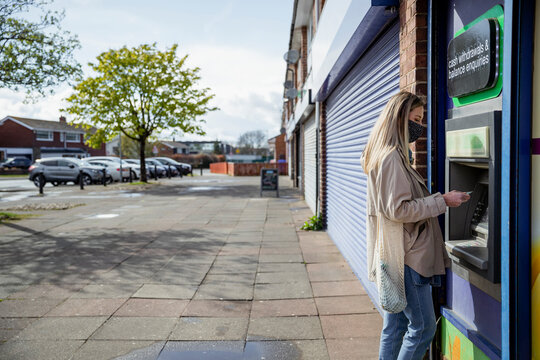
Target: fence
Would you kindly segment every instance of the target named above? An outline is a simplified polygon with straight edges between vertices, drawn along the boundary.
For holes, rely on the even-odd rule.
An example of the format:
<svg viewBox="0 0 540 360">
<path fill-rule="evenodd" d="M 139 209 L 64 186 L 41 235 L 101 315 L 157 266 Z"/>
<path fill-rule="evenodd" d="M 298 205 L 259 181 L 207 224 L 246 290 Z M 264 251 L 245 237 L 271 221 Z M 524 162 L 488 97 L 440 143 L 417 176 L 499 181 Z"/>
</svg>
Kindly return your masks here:
<svg viewBox="0 0 540 360">
<path fill-rule="evenodd" d="M 288 167 L 287 163 L 238 163 L 221 162 L 210 164 L 210 169 L 211 173 L 218 174 L 227 174 L 233 176 L 259 176 L 262 168 L 278 168 L 280 175 L 288 175 Z"/>
</svg>

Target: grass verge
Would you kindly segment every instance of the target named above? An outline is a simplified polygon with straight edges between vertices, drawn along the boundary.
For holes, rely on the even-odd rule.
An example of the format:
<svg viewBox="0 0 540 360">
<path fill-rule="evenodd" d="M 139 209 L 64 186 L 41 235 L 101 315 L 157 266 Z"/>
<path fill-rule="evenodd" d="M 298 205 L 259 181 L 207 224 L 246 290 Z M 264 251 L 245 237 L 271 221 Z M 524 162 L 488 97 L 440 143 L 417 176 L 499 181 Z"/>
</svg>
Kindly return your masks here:
<svg viewBox="0 0 540 360">
<path fill-rule="evenodd" d="M 19 214 L 7 212 L 0 212 L 0 223 L 6 222 L 19 220 L 33 216 L 32 214 Z"/>
</svg>

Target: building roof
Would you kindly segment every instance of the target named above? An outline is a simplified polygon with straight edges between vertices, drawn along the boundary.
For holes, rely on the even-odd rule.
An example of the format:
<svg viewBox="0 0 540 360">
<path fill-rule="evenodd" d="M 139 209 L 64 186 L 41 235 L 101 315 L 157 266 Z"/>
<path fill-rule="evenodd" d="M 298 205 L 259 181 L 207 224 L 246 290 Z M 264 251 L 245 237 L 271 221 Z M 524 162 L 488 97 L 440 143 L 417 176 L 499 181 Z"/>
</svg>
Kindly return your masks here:
<svg viewBox="0 0 540 360">
<path fill-rule="evenodd" d="M 22 125 L 30 129 L 35 130 L 58 131 L 65 131 L 81 133 L 86 133 L 85 130 L 61 121 L 54 121 L 46 120 L 34 119 L 12 116 L 6 116 L 4 119 L 0 120 L 0 123 L 8 119 L 17 122 Z"/>
<path fill-rule="evenodd" d="M 167 146 L 171 148 L 188 148 L 188 145 L 185 144 L 180 142 L 172 141 L 160 141 L 160 143 Z"/>
</svg>

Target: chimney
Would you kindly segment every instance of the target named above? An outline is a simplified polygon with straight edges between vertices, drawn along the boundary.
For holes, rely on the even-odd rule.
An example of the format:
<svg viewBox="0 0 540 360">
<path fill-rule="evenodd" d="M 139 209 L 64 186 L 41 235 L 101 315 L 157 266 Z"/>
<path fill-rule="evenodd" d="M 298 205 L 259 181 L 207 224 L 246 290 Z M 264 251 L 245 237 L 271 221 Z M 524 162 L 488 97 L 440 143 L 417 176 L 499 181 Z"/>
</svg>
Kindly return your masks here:
<svg viewBox="0 0 540 360">
<path fill-rule="evenodd" d="M 59 119 L 61 123 L 66 123 L 66 119 L 62 114 Z"/>
</svg>

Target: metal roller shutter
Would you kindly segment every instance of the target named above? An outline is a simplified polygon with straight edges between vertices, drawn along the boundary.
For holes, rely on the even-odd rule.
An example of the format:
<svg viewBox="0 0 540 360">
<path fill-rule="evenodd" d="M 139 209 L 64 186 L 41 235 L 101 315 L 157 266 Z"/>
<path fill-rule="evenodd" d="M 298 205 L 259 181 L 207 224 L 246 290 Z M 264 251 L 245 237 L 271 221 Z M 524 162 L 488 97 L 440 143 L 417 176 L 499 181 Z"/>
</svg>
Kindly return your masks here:
<svg viewBox="0 0 540 360">
<path fill-rule="evenodd" d="M 373 126 L 384 106 L 391 96 L 399 91 L 399 25 L 395 24 L 383 34 L 359 60 L 327 99 L 326 108 L 327 128 L 326 132 L 327 170 L 326 174 L 327 194 L 327 225 L 329 234 L 360 279 L 368 293 L 374 300 L 378 299 L 375 284 L 367 280 L 366 253 L 366 201 L 367 179 L 361 168 L 359 160 Z"/>
<path fill-rule="evenodd" d="M 317 188 L 316 184 L 317 178 L 317 148 L 316 125 L 314 114 L 306 122 L 304 126 L 304 193 L 306 202 L 315 215 L 316 213 L 316 201 L 317 193 L 316 195 Z"/>
</svg>

